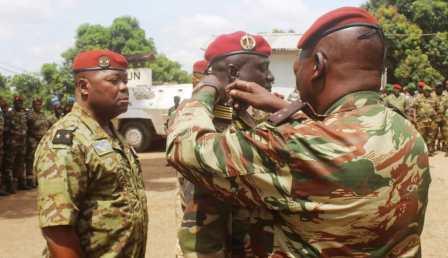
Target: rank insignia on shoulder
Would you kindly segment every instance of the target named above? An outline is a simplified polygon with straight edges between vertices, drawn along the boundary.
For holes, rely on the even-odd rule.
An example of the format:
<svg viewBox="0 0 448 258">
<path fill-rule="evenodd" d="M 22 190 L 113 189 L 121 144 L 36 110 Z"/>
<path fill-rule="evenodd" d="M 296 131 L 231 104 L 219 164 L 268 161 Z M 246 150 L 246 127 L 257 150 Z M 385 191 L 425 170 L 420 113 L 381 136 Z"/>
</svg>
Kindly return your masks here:
<svg viewBox="0 0 448 258">
<path fill-rule="evenodd" d="M 113 150 L 112 146 L 108 140 L 104 139 L 103 140 L 99 140 L 94 142 L 93 145 L 93 147 L 98 155 L 101 156 L 111 152 L 113 152 Z"/>
<path fill-rule="evenodd" d="M 73 137 L 73 131 L 71 130 L 66 130 L 62 129 L 57 131 L 52 141 L 53 144 L 59 144 L 68 145 L 72 145 Z"/>
<path fill-rule="evenodd" d="M 288 120 L 288 118 L 292 116 L 295 113 L 302 109 L 305 105 L 303 102 L 299 101 L 295 101 L 285 108 L 273 114 L 268 118 L 267 122 L 274 126 L 277 126 L 283 123 Z"/>
</svg>

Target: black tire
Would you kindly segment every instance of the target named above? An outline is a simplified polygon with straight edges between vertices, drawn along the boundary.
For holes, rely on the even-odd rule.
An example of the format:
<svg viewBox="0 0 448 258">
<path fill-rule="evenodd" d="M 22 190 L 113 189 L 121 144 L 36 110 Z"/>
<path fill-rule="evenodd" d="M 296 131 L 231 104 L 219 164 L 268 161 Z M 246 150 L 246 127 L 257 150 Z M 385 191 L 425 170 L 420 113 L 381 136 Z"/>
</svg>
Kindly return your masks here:
<svg viewBox="0 0 448 258">
<path fill-rule="evenodd" d="M 127 121 L 121 126 L 120 131 L 123 136 L 128 143 L 138 152 L 142 152 L 148 149 L 152 143 L 154 132 L 142 121 Z"/>
</svg>

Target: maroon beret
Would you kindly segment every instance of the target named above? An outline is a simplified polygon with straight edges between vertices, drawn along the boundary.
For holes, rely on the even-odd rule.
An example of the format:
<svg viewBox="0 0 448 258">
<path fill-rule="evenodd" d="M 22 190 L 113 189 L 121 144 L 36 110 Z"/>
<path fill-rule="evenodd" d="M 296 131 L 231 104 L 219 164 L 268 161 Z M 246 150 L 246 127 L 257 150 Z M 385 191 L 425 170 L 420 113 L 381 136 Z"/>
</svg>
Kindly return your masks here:
<svg viewBox="0 0 448 258">
<path fill-rule="evenodd" d="M 395 89 L 401 90 L 401 88 L 402 88 L 400 84 L 394 84 L 393 87 Z"/>
<path fill-rule="evenodd" d="M 210 65 L 218 59 L 232 55 L 239 54 L 251 54 L 269 57 L 272 51 L 271 47 L 267 41 L 261 36 L 257 35 L 252 35 L 242 31 L 238 31 L 233 33 L 220 35 L 214 41 L 210 43 L 205 53 L 205 58 L 209 63 Z"/>
<path fill-rule="evenodd" d="M 366 10 L 361 8 L 355 7 L 342 7 L 329 12 L 318 18 L 304 34 L 300 39 L 298 43 L 298 49 L 303 48 L 307 46 L 307 44 L 314 42 L 331 33 L 342 29 L 354 26 L 368 26 L 374 27 L 379 29 L 379 25 L 377 19 Z"/>
<path fill-rule="evenodd" d="M 127 71 L 128 63 L 125 57 L 120 54 L 114 52 L 109 50 L 92 50 L 79 53 L 75 58 L 72 65 L 72 69 L 75 73 L 87 71 L 112 70 Z"/>
<path fill-rule="evenodd" d="M 208 62 L 205 60 L 198 60 L 200 61 L 196 61 L 193 65 L 193 72 L 195 73 L 199 73 L 204 74 L 206 71 L 208 66 Z"/>
<path fill-rule="evenodd" d="M 22 102 L 24 100 L 22 96 L 20 95 L 16 95 L 13 97 L 13 101 L 16 102 Z"/>
</svg>

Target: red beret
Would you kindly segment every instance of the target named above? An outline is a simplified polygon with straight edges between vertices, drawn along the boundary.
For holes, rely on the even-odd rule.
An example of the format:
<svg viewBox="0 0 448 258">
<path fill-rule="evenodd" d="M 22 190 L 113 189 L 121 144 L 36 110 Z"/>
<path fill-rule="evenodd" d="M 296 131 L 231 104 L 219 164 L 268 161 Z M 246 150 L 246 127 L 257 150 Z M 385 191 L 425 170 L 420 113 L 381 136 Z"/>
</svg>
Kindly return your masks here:
<svg viewBox="0 0 448 258">
<path fill-rule="evenodd" d="M 394 84 L 393 87 L 395 89 L 401 90 L 401 88 L 402 88 L 400 84 Z"/>
<path fill-rule="evenodd" d="M 218 59 L 232 55 L 239 54 L 250 54 L 259 55 L 267 57 L 271 55 L 272 50 L 269 44 L 262 36 L 256 35 L 252 35 L 242 31 L 238 31 L 230 34 L 224 34 L 217 37 L 214 41 L 210 43 L 205 53 L 205 58 L 209 63 L 210 65 Z"/>
<path fill-rule="evenodd" d="M 204 74 L 206 71 L 208 66 L 208 62 L 205 60 L 202 60 L 195 62 L 193 66 L 193 72 L 198 73 Z"/>
<path fill-rule="evenodd" d="M 419 81 L 418 83 L 418 87 L 422 88 L 423 89 L 426 85 L 424 81 Z"/>
<path fill-rule="evenodd" d="M 19 95 L 15 95 L 13 99 L 15 103 L 16 102 L 19 101 L 23 101 L 23 97 Z"/>
<path fill-rule="evenodd" d="M 73 62 L 72 69 L 74 73 L 87 71 L 110 70 L 114 70 L 127 71 L 128 63 L 125 57 L 120 54 L 114 52 L 109 50 L 92 50 L 79 53 L 75 58 Z"/>
<path fill-rule="evenodd" d="M 329 12 L 325 14 L 316 20 L 312 25 L 304 34 L 301 38 L 298 43 L 298 48 L 303 48 L 307 46 L 307 44 L 314 42 L 319 39 L 329 34 L 338 30 L 353 26 L 366 26 L 379 27 L 377 19 L 364 9 L 356 7 L 342 7 Z"/>
</svg>

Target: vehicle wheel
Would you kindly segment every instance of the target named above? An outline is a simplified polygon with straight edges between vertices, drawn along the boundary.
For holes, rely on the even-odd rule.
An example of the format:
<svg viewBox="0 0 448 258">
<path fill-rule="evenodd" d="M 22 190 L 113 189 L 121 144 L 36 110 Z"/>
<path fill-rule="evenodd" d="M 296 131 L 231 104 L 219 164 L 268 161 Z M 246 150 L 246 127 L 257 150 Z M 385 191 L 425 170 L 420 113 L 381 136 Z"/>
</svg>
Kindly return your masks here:
<svg viewBox="0 0 448 258">
<path fill-rule="evenodd" d="M 153 134 L 150 128 L 141 122 L 135 121 L 129 121 L 124 124 L 120 130 L 126 141 L 138 152 L 142 152 L 148 149 L 151 143 Z"/>
</svg>

